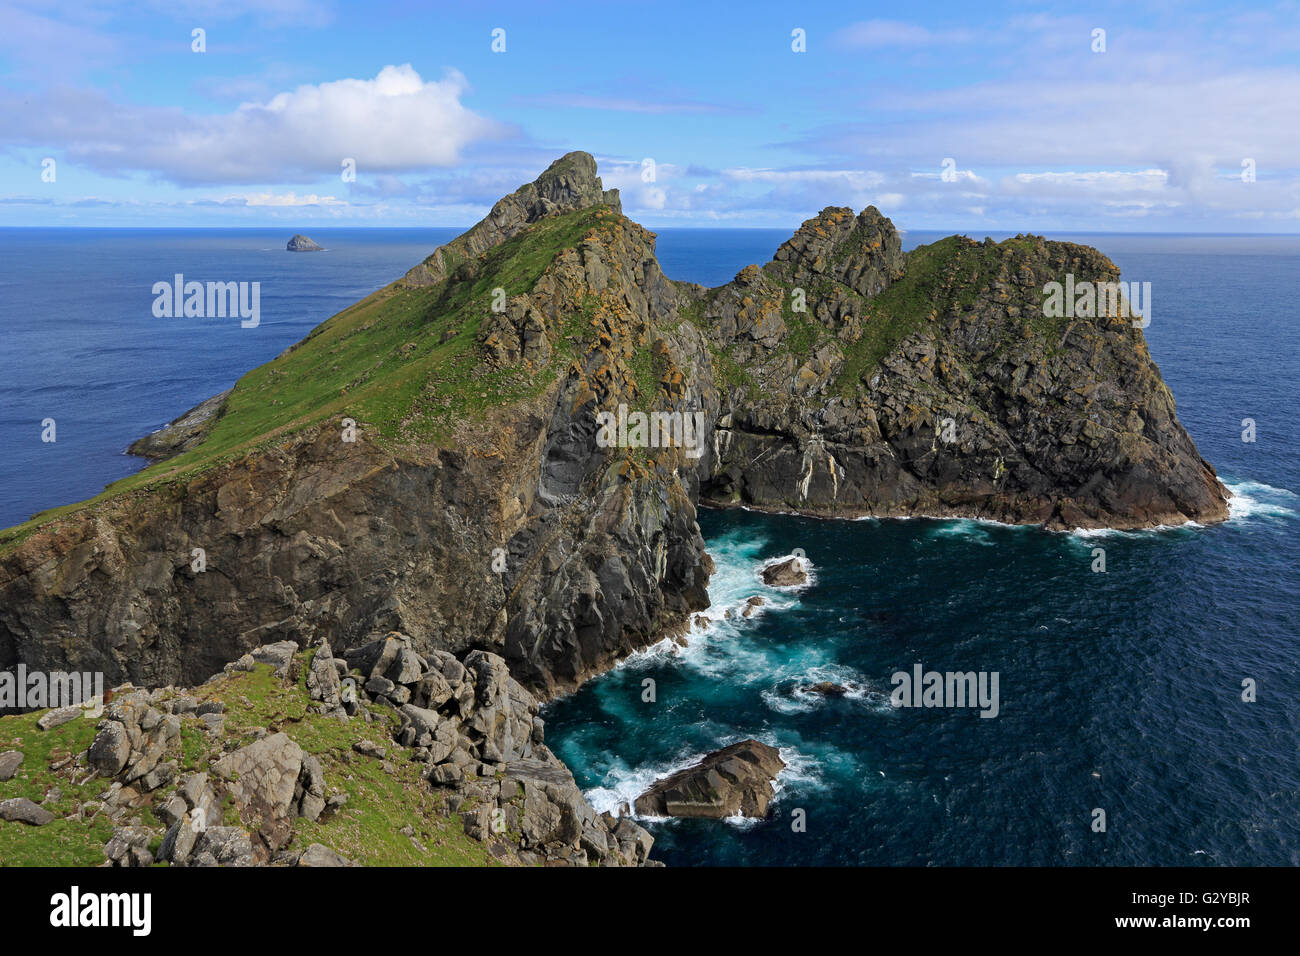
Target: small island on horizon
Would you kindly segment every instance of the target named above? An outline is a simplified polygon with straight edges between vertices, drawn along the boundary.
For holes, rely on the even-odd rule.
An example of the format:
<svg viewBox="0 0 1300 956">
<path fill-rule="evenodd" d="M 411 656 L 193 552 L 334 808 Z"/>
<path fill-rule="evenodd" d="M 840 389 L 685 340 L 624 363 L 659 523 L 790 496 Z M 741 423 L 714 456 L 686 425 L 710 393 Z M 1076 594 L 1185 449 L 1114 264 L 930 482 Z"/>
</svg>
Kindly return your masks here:
<svg viewBox="0 0 1300 956">
<path fill-rule="evenodd" d="M 302 234 L 295 234 L 288 242 L 286 246 L 287 251 L 299 252 L 324 251 L 322 247 L 313 240 Z"/>
</svg>

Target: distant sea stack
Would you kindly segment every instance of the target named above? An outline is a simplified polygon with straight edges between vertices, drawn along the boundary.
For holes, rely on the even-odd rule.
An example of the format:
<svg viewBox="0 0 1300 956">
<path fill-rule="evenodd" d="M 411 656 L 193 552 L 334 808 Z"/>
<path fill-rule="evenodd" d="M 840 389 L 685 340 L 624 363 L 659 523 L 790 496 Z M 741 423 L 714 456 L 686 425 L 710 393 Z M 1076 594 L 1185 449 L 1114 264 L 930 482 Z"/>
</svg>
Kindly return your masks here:
<svg viewBox="0 0 1300 956">
<path fill-rule="evenodd" d="M 323 251 L 323 247 L 304 235 L 300 234 L 295 234 L 288 242 L 286 247 L 288 251 L 299 252 Z"/>
<path fill-rule="evenodd" d="M 895 226 L 875 209 L 828 208 L 802 225 L 765 266 L 747 265 L 732 282 L 712 289 L 666 278 L 655 257 L 655 235 L 622 215 L 616 190 L 604 190 L 590 154 L 568 153 L 398 280 L 335 316 L 272 361 L 245 374 L 222 402 L 154 441 L 185 451 L 118 482 L 104 495 L 0 532 L 0 667 L 103 671 L 106 681 L 152 686 L 195 684 L 254 647 L 279 641 L 350 648 L 393 630 L 409 636 L 416 653 L 488 651 L 505 659 L 514 678 L 543 700 L 569 691 L 637 650 L 687 630 L 692 614 L 706 608 L 712 564 L 696 519 L 699 502 L 841 517 L 923 515 L 985 518 L 1057 529 L 1212 523 L 1227 518 L 1226 492 L 1176 417 L 1173 397 L 1148 353 L 1142 330 L 1122 315 L 1048 317 L 1043 293 L 1050 282 L 1114 283 L 1119 270 L 1089 247 L 1024 235 L 998 243 L 952 237 L 903 253 Z M 611 442 L 599 420 L 622 410 L 668 427 L 669 435 L 630 427 Z"/>
</svg>

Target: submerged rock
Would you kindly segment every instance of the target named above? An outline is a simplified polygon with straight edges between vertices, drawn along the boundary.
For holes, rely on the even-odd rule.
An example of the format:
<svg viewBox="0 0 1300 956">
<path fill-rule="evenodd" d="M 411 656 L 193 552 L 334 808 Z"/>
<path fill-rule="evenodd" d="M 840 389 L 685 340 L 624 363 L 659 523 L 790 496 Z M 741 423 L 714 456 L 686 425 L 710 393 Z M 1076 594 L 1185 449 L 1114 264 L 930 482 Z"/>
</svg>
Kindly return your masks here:
<svg viewBox="0 0 1300 956">
<path fill-rule="evenodd" d="M 712 753 L 696 764 L 658 781 L 634 801 L 636 814 L 650 816 L 726 818 L 732 816 L 763 817 L 774 794 L 773 782 L 785 765 L 777 749 L 750 738 Z"/>
</svg>

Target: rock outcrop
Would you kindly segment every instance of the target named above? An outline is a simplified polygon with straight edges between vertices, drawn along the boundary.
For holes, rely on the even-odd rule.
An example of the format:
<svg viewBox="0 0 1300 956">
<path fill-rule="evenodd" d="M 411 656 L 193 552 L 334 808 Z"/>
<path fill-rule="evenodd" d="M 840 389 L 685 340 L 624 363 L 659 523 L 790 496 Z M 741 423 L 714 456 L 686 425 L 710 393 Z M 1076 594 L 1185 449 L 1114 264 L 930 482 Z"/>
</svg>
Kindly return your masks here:
<svg viewBox="0 0 1300 956">
<path fill-rule="evenodd" d="M 592 155 L 582 152 L 572 152 L 555 161 L 535 182 L 527 184 L 497 202 L 485 218 L 461 236 L 441 247 L 407 273 L 402 283 L 411 287 L 433 286 L 447 279 L 457 267 L 481 257 L 484 252 L 500 245 L 542 218 L 602 205 L 621 216 L 621 204 L 617 190 L 604 190 Z"/>
<path fill-rule="evenodd" d="M 1087 247 L 1025 235 L 999 243 L 954 237 L 902 254 L 893 224 L 871 207 L 855 218 L 850 209 L 830 208 L 805 223 L 765 267 L 747 267 L 727 286 L 710 290 L 682 283 L 680 308 L 696 313 L 713 346 L 736 370 L 727 378 L 714 458 L 709 464 L 702 493 L 711 502 L 825 515 L 978 517 L 1054 528 L 1137 527 L 1223 520 L 1227 515 L 1225 491 L 1175 416 L 1173 401 L 1132 318 L 1115 307 L 1094 316 L 1060 319 L 1045 316 L 1045 289 L 1050 282 L 1110 287 L 1120 276 L 1110 259 Z"/>
<path fill-rule="evenodd" d="M 132 443 L 127 450 L 129 454 L 157 460 L 169 458 L 198 445 L 207 434 L 215 420 L 220 414 L 231 391 L 227 390 L 202 402 L 162 428 Z"/>
<path fill-rule="evenodd" d="M 773 783 L 785 764 L 776 748 L 749 738 L 711 753 L 695 764 L 656 782 L 634 801 L 636 814 L 652 817 L 726 818 L 736 816 L 763 818 L 775 793 Z"/>
<path fill-rule="evenodd" d="M 116 687 L 88 747 L 31 769 L 23 786 L 46 792 L 46 807 L 0 788 L 0 846 L 7 826 L 44 826 L 66 814 L 63 845 L 72 844 L 79 824 L 90 839 L 105 820 L 113 825 L 102 855 L 106 866 L 148 866 L 160 860 L 175 866 L 348 866 L 363 862 L 435 862 L 434 845 L 458 844 L 460 855 L 443 862 L 468 862 L 465 846 L 481 845 L 480 858 L 512 865 L 645 865 L 654 839 L 633 821 L 595 812 L 562 762 L 546 747 L 538 700 L 512 677 L 503 659 L 487 652 L 417 654 L 408 635 L 390 632 L 335 658 L 327 645 L 303 653 L 289 641 L 257 648 L 195 689 Z M 23 761 L 19 751 L 4 751 L 3 764 L 15 771 Z M 350 810 L 349 787 L 365 795 L 366 805 Z M 51 733 L 76 740 L 71 728 L 61 725 Z M 0 741 L 6 740 L 11 718 L 0 722 Z M 61 787 L 79 794 L 70 805 Z"/>
<path fill-rule="evenodd" d="M 804 559 L 797 556 L 771 562 L 763 566 L 760 573 L 763 580 L 767 585 L 775 587 L 800 587 L 806 585 L 809 579 Z"/>
</svg>

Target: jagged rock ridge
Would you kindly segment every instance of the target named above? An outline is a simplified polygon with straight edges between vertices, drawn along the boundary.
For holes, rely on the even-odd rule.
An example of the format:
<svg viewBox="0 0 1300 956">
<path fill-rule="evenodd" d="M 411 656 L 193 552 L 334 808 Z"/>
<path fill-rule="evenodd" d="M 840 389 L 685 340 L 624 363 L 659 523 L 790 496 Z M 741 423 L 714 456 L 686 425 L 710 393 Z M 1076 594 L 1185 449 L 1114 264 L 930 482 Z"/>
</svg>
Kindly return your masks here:
<svg viewBox="0 0 1300 956">
<path fill-rule="evenodd" d="M 804 224 L 765 267 L 749 266 L 717 290 L 666 279 L 655 260 L 653 234 L 620 216 L 616 192 L 603 189 L 590 156 L 574 152 L 497 205 L 487 218 L 393 284 L 320 326 L 307 339 L 237 383 L 197 445 L 127 481 L 100 502 L 9 531 L 0 559 L 0 663 L 97 671 L 151 685 L 192 682 L 252 647 L 280 641 L 350 647 L 391 629 L 408 634 L 417 653 L 485 651 L 502 655 L 516 679 L 544 698 L 568 690 L 635 650 L 686 627 L 691 612 L 706 607 L 709 560 L 694 517 L 697 499 L 837 515 L 971 515 L 1060 527 L 1217 521 L 1226 516 L 1223 490 L 1183 429 L 1139 331 L 1119 317 L 1057 321 L 1042 317 L 1042 283 L 1065 272 L 1102 282 L 1118 275 L 1110 260 L 1087 248 L 1030 237 L 985 244 L 956 237 L 903 254 L 894 225 L 875 210 L 828 209 Z M 704 417 L 701 447 L 602 447 L 596 415 L 620 408 Z"/>
</svg>

